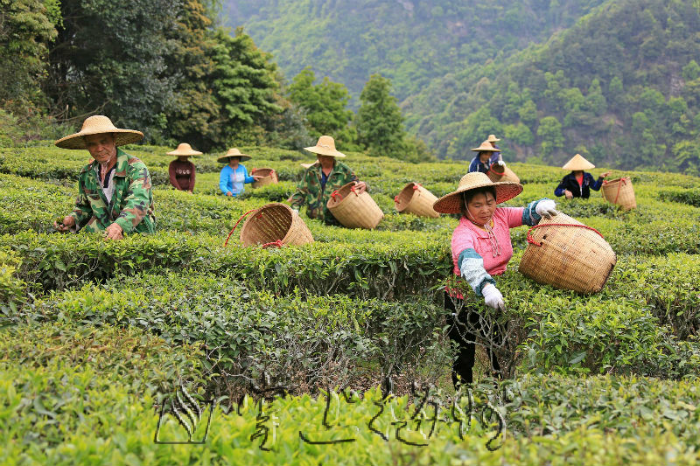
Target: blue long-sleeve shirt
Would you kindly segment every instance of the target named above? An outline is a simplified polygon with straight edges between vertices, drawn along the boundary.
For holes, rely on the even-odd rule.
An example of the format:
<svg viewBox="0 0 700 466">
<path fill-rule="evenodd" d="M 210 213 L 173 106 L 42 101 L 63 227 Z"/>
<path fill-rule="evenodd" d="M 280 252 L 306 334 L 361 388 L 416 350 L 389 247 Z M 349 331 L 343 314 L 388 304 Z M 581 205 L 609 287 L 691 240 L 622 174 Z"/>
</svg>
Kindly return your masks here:
<svg viewBox="0 0 700 466">
<path fill-rule="evenodd" d="M 244 183 L 252 183 L 254 180 L 253 176 L 249 176 L 246 167 L 240 164 L 235 170 L 229 165 L 224 166 L 220 174 L 220 180 L 219 185 L 221 192 L 225 195 L 230 191 L 234 197 L 244 192 Z"/>
<path fill-rule="evenodd" d="M 601 188 L 603 181 L 602 177 L 595 180 L 590 173 L 584 172 L 582 184 L 580 186 L 573 172 L 564 177 L 558 186 L 555 190 L 555 196 L 562 196 L 567 188 L 573 195 L 573 197 L 580 197 L 585 199 L 590 197 L 590 189 L 597 191 Z"/>
<path fill-rule="evenodd" d="M 481 162 L 478 154 L 472 161 L 469 167 L 468 173 L 477 172 L 488 173 L 490 166 L 490 161 L 487 161 L 485 164 Z"/>
</svg>

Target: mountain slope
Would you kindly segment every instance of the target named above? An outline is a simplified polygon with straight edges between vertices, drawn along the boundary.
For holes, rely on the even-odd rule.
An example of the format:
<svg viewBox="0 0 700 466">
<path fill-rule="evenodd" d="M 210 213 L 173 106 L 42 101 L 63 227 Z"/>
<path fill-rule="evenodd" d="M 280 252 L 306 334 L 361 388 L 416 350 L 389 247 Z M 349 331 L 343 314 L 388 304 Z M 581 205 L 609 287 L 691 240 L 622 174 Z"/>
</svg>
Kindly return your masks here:
<svg viewBox="0 0 700 466">
<path fill-rule="evenodd" d="M 378 71 L 393 81 L 395 93 L 400 100 L 420 92 L 432 79 L 461 69 L 469 63 L 481 63 L 491 58 L 506 56 L 525 47 L 530 43 L 546 40 L 553 32 L 570 25 L 604 0 L 492 0 L 434 0 L 429 2 L 413 0 L 230 0 L 223 6 L 230 26 L 243 26 L 261 48 L 272 53 L 289 79 L 309 64 L 317 74 L 345 84 L 356 98 L 370 75 Z"/>
<path fill-rule="evenodd" d="M 428 89 L 405 102 L 405 111 L 410 115 L 409 126 L 441 153 L 456 157 L 468 157 L 468 147 L 488 132 L 506 133 L 509 155 L 524 159 L 530 156 L 543 156 L 547 162 L 560 163 L 578 151 L 595 161 L 624 168 L 642 167 L 697 172 L 700 165 L 697 125 L 700 121 L 700 26 L 699 10 L 688 2 L 655 0 L 624 0 L 607 3 L 579 21 L 575 26 L 554 36 L 547 44 L 536 46 L 512 56 L 506 63 L 492 63 L 434 80 Z M 552 145 L 553 136 L 542 129 L 552 129 L 554 118 L 559 125 L 560 143 Z M 543 120 L 547 127 L 541 129 Z"/>
</svg>

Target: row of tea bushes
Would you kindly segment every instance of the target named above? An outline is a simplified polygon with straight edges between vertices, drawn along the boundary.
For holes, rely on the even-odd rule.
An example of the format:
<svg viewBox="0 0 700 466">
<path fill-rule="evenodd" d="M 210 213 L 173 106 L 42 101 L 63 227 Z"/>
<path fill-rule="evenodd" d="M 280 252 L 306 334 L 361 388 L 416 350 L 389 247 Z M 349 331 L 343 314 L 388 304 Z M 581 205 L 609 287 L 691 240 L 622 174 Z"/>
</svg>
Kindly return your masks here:
<svg viewBox="0 0 700 466">
<path fill-rule="evenodd" d="M 114 280 L 102 285 L 89 285 L 55 294 L 26 306 L 17 316 L 17 320 L 75 322 L 97 326 L 116 325 L 126 328 L 137 328 L 154 333 L 173 346 L 188 344 L 200 346 L 207 353 L 202 362 L 207 369 L 220 375 L 216 380 L 217 389 L 229 395 L 249 391 L 249 381 L 260 379 L 264 373 L 296 392 L 304 393 L 321 387 L 354 384 L 400 370 L 404 378 L 425 368 L 425 361 L 443 360 L 443 366 L 448 367 L 447 345 L 443 344 L 441 336 L 442 308 L 426 301 L 392 301 L 351 299 L 342 295 L 303 298 L 298 294 L 282 297 L 263 291 L 253 291 L 230 277 L 195 274 L 180 275 L 172 274 L 152 274 Z"/>
<path fill-rule="evenodd" d="M 101 455 L 116 444 L 126 453 L 127 445 L 122 442 L 124 432 L 136 428 L 131 422 L 135 413 L 149 417 L 155 393 L 171 393 L 183 379 L 203 383 L 204 370 L 198 365 L 202 352 L 185 344 L 175 349 L 159 338 L 137 330 L 103 326 L 99 328 L 85 324 L 53 322 L 44 326 L 32 321 L 29 325 L 4 325 L 0 331 L 0 444 L 0 461 L 4 464 L 49 464 L 47 457 L 53 456 L 63 464 L 95 464 L 103 461 L 108 464 L 112 455 Z M 132 432 L 145 442 L 153 437 L 151 431 Z"/>
<path fill-rule="evenodd" d="M 433 231 L 360 231 L 326 227 L 315 221 L 309 223 L 317 242 L 306 246 L 264 250 L 238 246 L 235 235 L 227 249 L 222 247 L 224 236 L 167 231 L 145 236 L 131 236 L 118 243 L 105 242 L 99 234 L 41 234 L 30 231 L 0 236 L 0 249 L 14 251 L 23 264 L 16 271 L 17 278 L 26 281 L 36 291 L 42 286 L 47 290 L 64 287 L 70 283 L 107 279 L 119 273 L 130 274 L 161 269 L 184 270 L 189 269 L 222 274 L 229 273 L 247 280 L 253 285 L 278 291 L 292 290 L 296 287 L 314 294 L 341 292 L 367 296 L 400 298 L 404 296 L 423 292 L 441 282 L 450 273 L 451 261 L 449 246 L 450 228 Z M 629 260 L 639 268 L 634 254 L 646 252 L 657 255 L 680 251 L 695 254 L 699 252 L 697 227 L 668 226 L 662 222 L 643 225 L 623 225 L 627 232 L 607 226 L 615 221 L 606 219 L 590 219 L 592 224 L 602 231 L 618 253 L 618 266 L 612 273 L 613 284 L 619 269 Z M 682 260 L 667 273 L 688 276 L 691 283 L 693 275 L 695 256 L 681 254 Z M 514 230 L 513 237 L 517 252 L 525 245 L 526 227 Z M 663 274 L 655 274 L 648 294 L 658 287 L 665 288 L 674 281 L 665 279 Z M 517 267 L 518 254 L 510 264 Z"/>
<path fill-rule="evenodd" d="M 673 252 L 700 253 L 700 208 L 650 199 L 633 212 L 621 213 L 598 198 L 587 201 L 559 201 L 559 208 L 600 231 L 618 254 L 667 254 Z M 193 195 L 173 190 L 156 190 L 156 213 L 159 230 L 173 230 L 194 235 L 202 233 L 224 237 L 236 221 L 247 211 L 286 196 L 291 183 L 282 183 L 254 191 L 244 199 L 232 199 L 221 196 Z M 0 175 L 0 201 L 13 207 L 0 213 L 0 233 L 13 233 L 29 230 L 44 232 L 52 231 L 51 225 L 57 216 L 63 216 L 71 210 L 75 194 L 71 188 L 9 175 Z M 457 223 L 454 217 L 444 216 L 438 219 L 420 218 L 410 215 L 387 213 L 378 230 L 410 230 L 418 232 L 441 232 L 447 248 L 451 231 Z M 318 241 L 335 241 L 341 237 L 342 241 L 357 242 L 388 241 L 392 243 L 403 241 L 402 237 L 378 237 L 376 231 L 351 231 L 341 228 L 324 226 L 321 222 L 304 218 Z M 512 229 L 513 242 L 516 247 L 524 247 L 527 228 Z M 522 201 L 542 197 L 542 185 L 530 185 L 534 188 L 524 194 Z M 382 194 L 378 199 L 387 204 L 385 211 L 392 212 L 394 202 Z M 426 237 L 417 233 L 414 240 L 425 241 Z M 510 201 L 514 205 L 522 205 L 526 202 Z"/>
<path fill-rule="evenodd" d="M 344 279 L 330 276 L 322 263 L 307 279 L 293 274 L 276 250 L 267 257 L 272 263 L 259 262 L 257 270 L 223 267 L 212 271 L 212 264 L 184 276 L 163 273 L 164 269 L 180 271 L 182 267 L 161 265 L 153 269 L 141 268 L 143 274 L 131 279 L 116 279 L 105 285 L 79 285 L 81 280 L 63 277 L 66 291 L 26 304 L 19 314 L 37 318 L 100 319 L 162 331 L 162 319 L 178 321 L 173 342 L 180 338 L 202 340 L 218 348 L 235 340 L 228 332 L 242 324 L 241 333 L 253 339 L 248 320 L 235 316 L 218 323 L 226 314 L 220 311 L 221 306 L 244 310 L 245 314 L 269 320 L 262 327 L 270 329 L 291 329 L 286 319 L 299 309 L 311 321 L 299 320 L 302 325 L 316 325 L 313 309 L 325 310 L 332 305 L 346 319 L 342 333 L 361 359 L 368 355 L 360 350 L 383 347 L 377 339 L 376 324 L 365 326 L 368 316 L 359 319 L 353 309 L 366 309 L 382 317 L 377 321 L 397 326 L 381 342 L 406 349 L 404 330 L 406 325 L 416 335 L 432 336 L 444 325 L 441 294 L 428 293 L 442 283 L 442 279 L 407 278 L 410 288 L 385 283 L 403 275 L 402 267 L 381 269 L 363 278 L 351 264 L 337 263 Z M 669 259 L 633 257 L 620 259 L 619 271 L 599 295 L 585 296 L 536 284 L 512 269 L 497 280 L 509 311 L 496 316 L 469 292 L 469 302 L 484 315 L 489 315 L 507 328 L 507 345 L 497 351 L 507 374 L 524 370 L 537 372 L 638 374 L 675 378 L 687 377 L 700 372 L 700 343 L 698 339 L 698 305 L 700 286 L 697 282 L 697 257 L 678 254 Z M 300 327 L 289 334 L 300 338 L 315 334 Z M 265 313 L 266 309 L 285 308 L 287 316 Z M 187 305 L 195 306 L 201 313 L 191 317 Z M 416 299 L 417 295 L 429 300 L 431 295 L 437 297 L 432 302 Z M 325 296 L 339 292 L 349 294 L 352 298 L 340 294 L 331 298 Z M 185 331 L 189 318 L 195 328 Z M 246 283 L 245 289 L 235 284 L 239 279 Z M 237 362 L 237 367 L 250 367 L 249 363 Z M 367 297 L 382 298 L 380 302 L 368 301 Z M 339 348 L 344 348 L 343 342 L 332 342 Z M 265 346 L 284 346 L 263 341 Z M 400 350 L 381 354 L 398 355 Z M 215 331 L 210 338 L 208 332 L 211 327 Z M 270 364 L 278 369 L 285 364 Z"/>
<path fill-rule="evenodd" d="M 348 243 L 338 242 L 328 243 L 318 242 L 300 247 L 269 248 L 222 247 L 223 237 L 197 236 L 172 232 L 162 232 L 147 236 L 131 236 L 120 242 L 107 242 L 98 234 L 63 235 L 28 232 L 0 236 L 0 250 L 13 250 L 23 262 L 16 272 L 17 278 L 28 282 L 34 292 L 63 288 L 88 281 L 106 280 L 121 274 L 129 275 L 141 272 L 156 273 L 160 270 L 189 270 L 233 276 L 244 280 L 254 287 L 286 294 L 298 287 L 305 293 L 324 295 L 340 292 L 363 298 L 370 297 L 397 299 L 427 292 L 447 275 L 449 267 L 449 252 L 439 235 L 422 234 L 423 241 L 417 242 L 413 231 L 399 232 L 377 232 L 374 241 Z M 394 237 L 394 242 L 381 242 L 381 235 Z"/>
<path fill-rule="evenodd" d="M 666 188 L 659 191 L 659 198 L 664 201 L 681 203 L 700 207 L 700 188 L 693 188 L 695 189 L 671 188 Z"/>
<path fill-rule="evenodd" d="M 361 391 L 348 397 L 331 395 L 285 397 L 267 401 L 247 398 L 231 408 L 232 400 L 220 399 L 208 421 L 208 406 L 198 395 L 196 375 L 180 372 L 196 380 L 187 387 L 205 409 L 194 435 L 209 429 L 203 445 L 170 445 L 154 443 L 163 396 L 174 393 L 168 368 L 180 367 L 182 357 L 189 357 L 185 349 L 173 350 L 156 338 L 143 336 L 137 331 L 54 324 L 4 328 L 0 344 L 0 442 L 0 459 L 4 464 L 113 465 L 145 463 L 161 465 L 278 464 L 365 464 L 388 465 L 412 463 L 501 465 L 505 462 L 528 465 L 583 465 L 596 464 L 653 466 L 663 464 L 695 465 L 700 459 L 696 446 L 700 443 L 700 390 L 697 383 L 663 381 L 645 378 L 526 376 L 499 387 L 481 386 L 473 388 L 471 410 L 468 395 L 458 399 L 455 412 L 447 393 L 431 392 L 429 405 L 419 408 L 423 395 L 384 398 L 380 390 Z M 166 413 L 158 439 L 162 441 L 187 441 L 187 433 Z M 313 445 L 301 439 L 300 432 L 311 441 L 354 440 L 344 443 Z M 325 428 L 323 424 L 327 398 L 330 408 Z M 498 411 L 504 424 L 498 425 Z"/>
</svg>

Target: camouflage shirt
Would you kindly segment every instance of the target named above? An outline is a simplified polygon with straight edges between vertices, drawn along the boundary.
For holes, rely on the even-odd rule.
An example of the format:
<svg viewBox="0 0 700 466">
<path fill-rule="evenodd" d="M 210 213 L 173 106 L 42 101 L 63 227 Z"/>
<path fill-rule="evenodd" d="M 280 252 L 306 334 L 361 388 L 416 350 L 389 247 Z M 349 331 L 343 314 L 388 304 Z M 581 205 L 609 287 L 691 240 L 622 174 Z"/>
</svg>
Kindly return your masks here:
<svg viewBox="0 0 700 466">
<path fill-rule="evenodd" d="M 95 168 L 99 165 L 93 160 L 81 170 L 79 177 L 79 191 L 74 210 L 70 215 L 75 218 L 78 231 L 84 229 L 88 231 L 100 231 L 104 230 L 113 223 L 117 223 L 122 229 L 124 234 L 136 233 L 153 233 L 155 229 L 154 204 L 153 200 L 151 180 L 148 170 L 142 161 L 117 148 L 117 160 L 113 177 L 114 190 L 111 201 L 107 201 L 100 184 Z"/>
<path fill-rule="evenodd" d="M 353 181 L 358 181 L 358 179 L 348 166 L 343 163 L 336 160 L 335 164 L 329 175 L 324 189 L 321 188 L 321 165 L 317 162 L 306 170 L 303 177 L 291 199 L 291 206 L 298 209 L 304 205 L 308 205 L 307 214 L 310 218 L 318 218 L 323 220 L 328 224 L 339 224 L 327 207 L 327 203 L 332 193 L 344 185 Z"/>
</svg>

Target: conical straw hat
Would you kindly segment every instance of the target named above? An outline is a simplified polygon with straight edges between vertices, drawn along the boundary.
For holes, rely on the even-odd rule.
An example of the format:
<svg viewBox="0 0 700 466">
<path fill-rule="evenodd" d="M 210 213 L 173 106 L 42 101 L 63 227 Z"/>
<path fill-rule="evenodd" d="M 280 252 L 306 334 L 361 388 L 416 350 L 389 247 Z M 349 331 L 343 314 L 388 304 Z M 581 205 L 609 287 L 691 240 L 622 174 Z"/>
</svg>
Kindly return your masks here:
<svg viewBox="0 0 700 466">
<path fill-rule="evenodd" d="M 187 156 L 202 155 L 202 152 L 197 151 L 192 149 L 189 143 L 180 143 L 176 149 L 167 153 L 167 155 L 180 156 Z"/>
<path fill-rule="evenodd" d="M 61 148 L 70 149 L 87 149 L 83 137 L 96 134 L 113 133 L 116 147 L 140 141 L 144 136 L 142 132 L 134 130 L 116 128 L 108 117 L 101 115 L 95 115 L 86 119 L 83 124 L 80 132 L 67 136 L 55 141 L 55 145 Z"/>
<path fill-rule="evenodd" d="M 246 161 L 251 159 L 251 156 L 241 153 L 237 148 L 233 148 L 228 150 L 226 154 L 217 158 L 217 162 L 222 163 L 228 163 L 230 157 L 240 157 L 240 161 Z"/>
<path fill-rule="evenodd" d="M 500 139 L 495 137 L 495 135 L 494 134 L 490 134 L 488 137 L 487 141 L 490 142 L 496 142 L 500 141 Z"/>
<path fill-rule="evenodd" d="M 323 155 L 335 157 L 346 157 L 346 155 L 336 150 L 334 140 L 331 136 L 321 136 L 315 146 L 305 148 L 307 151 L 318 154 Z"/>
<path fill-rule="evenodd" d="M 500 149 L 495 148 L 487 141 L 483 141 L 479 147 L 471 149 L 472 151 L 479 152 L 500 152 Z"/>
<path fill-rule="evenodd" d="M 576 154 L 573 158 L 568 161 L 562 168 L 565 170 L 576 171 L 581 171 L 595 168 L 595 165 L 591 163 L 579 154 Z"/>
<path fill-rule="evenodd" d="M 485 173 L 477 172 L 473 172 L 465 175 L 460 180 L 458 189 L 440 198 L 433 204 L 433 208 L 436 212 L 447 213 L 461 213 L 461 194 L 467 191 L 478 188 L 488 186 L 493 186 L 496 191 L 496 200 L 497 204 L 505 202 L 515 197 L 521 193 L 524 187 L 521 184 L 513 182 L 492 182 Z"/>
</svg>

